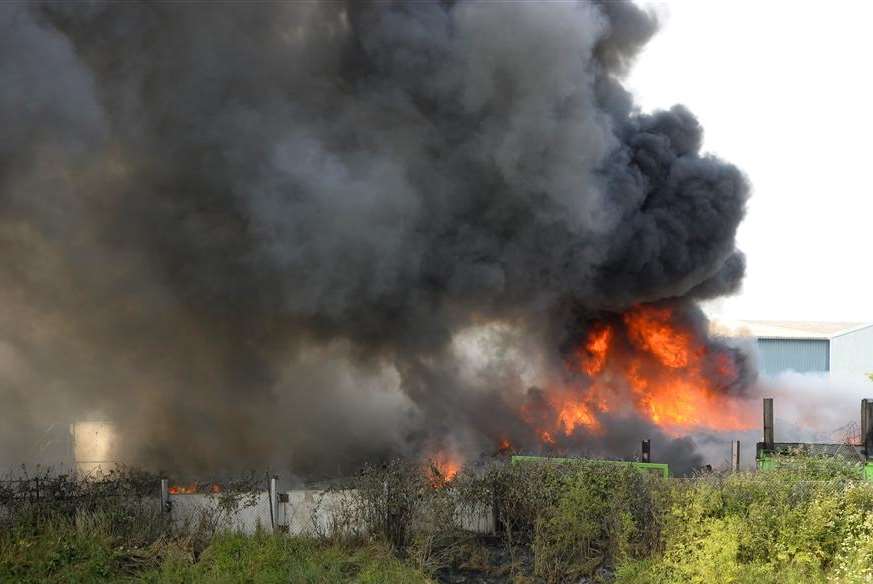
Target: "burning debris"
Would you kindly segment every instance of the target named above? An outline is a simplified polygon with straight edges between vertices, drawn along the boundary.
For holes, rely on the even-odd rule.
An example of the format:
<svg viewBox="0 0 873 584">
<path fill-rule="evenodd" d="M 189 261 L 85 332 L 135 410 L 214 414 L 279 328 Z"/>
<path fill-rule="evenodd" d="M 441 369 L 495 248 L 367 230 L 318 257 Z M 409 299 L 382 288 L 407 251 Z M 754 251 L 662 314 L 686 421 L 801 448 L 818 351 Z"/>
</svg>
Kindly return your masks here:
<svg viewBox="0 0 873 584">
<path fill-rule="evenodd" d="M 211 484 L 201 485 L 197 483 L 193 483 L 186 485 L 170 486 L 168 489 L 168 493 L 172 495 L 179 495 L 205 493 L 218 494 L 223 491 L 221 485 L 215 483 Z"/>
<path fill-rule="evenodd" d="M 430 459 L 426 475 L 430 476 L 432 486 L 439 487 L 450 482 L 457 476 L 461 469 L 464 462 L 461 457 L 452 453 L 445 451 L 439 451 Z"/>
<path fill-rule="evenodd" d="M 30 447 L 57 417 L 82 418 L 97 410 L 120 429 L 116 459 L 162 468 L 215 469 L 268 465 L 310 475 L 348 470 L 363 460 L 450 452 L 459 459 L 501 449 L 624 455 L 645 435 L 660 441 L 659 453 L 679 468 L 697 461 L 689 431 L 744 428 L 749 422 L 737 400 L 754 375 L 740 352 L 709 336 L 696 302 L 737 290 L 745 264 L 734 240 L 750 188 L 739 169 L 701 151 L 702 127 L 683 106 L 649 114 L 638 111 L 621 80 L 657 27 L 655 17 L 630 2 L 348 2 L 197 5 L 190 3 L 4 3 L 0 9 L 5 31 L 0 52 L 0 84 L 11 89 L 0 103 L 0 118 L 9 138 L 0 149 L 0 325 L 0 463 L 38 456 Z"/>
</svg>

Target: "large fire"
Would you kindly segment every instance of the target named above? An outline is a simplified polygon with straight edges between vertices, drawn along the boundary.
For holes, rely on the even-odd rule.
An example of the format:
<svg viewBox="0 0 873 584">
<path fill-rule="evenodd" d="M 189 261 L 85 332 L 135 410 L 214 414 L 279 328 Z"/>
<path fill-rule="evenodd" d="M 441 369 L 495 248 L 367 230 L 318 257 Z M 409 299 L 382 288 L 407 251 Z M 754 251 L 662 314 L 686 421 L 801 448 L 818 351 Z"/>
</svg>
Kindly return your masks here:
<svg viewBox="0 0 873 584">
<path fill-rule="evenodd" d="M 745 402 L 725 389 L 736 383 L 738 373 L 728 349 L 711 349 L 691 329 L 680 325 L 672 307 L 637 306 L 614 320 L 594 323 L 568 363 L 570 369 L 584 374 L 585 379 L 575 383 L 548 387 L 543 394 L 550 414 L 544 417 L 541 407 L 535 415 L 529 403 L 521 411 L 522 418 L 534 428 L 543 443 L 554 444 L 557 435 L 569 436 L 581 429 L 591 436 L 602 432 L 603 414 L 617 415 L 636 414 L 646 418 L 670 435 L 679 435 L 695 430 L 743 430 L 755 427 L 755 418 Z"/>
<path fill-rule="evenodd" d="M 566 360 L 567 375 L 530 392 L 518 411 L 520 419 L 539 443 L 551 452 L 568 452 L 586 448 L 586 438 L 597 439 L 606 434 L 608 424 L 617 420 L 647 420 L 672 437 L 699 431 L 741 431 L 757 427 L 756 408 L 737 391 L 741 383 L 736 351 L 725 344 L 708 339 L 705 332 L 694 328 L 677 308 L 646 305 L 590 324 L 584 338 Z M 457 451 L 442 449 L 432 455 L 427 467 L 434 487 L 443 486 L 453 480 L 465 461 Z M 515 450 L 508 437 L 500 436 L 496 441 L 498 453 L 509 453 Z M 525 440 L 519 435 L 524 449 Z"/>
</svg>

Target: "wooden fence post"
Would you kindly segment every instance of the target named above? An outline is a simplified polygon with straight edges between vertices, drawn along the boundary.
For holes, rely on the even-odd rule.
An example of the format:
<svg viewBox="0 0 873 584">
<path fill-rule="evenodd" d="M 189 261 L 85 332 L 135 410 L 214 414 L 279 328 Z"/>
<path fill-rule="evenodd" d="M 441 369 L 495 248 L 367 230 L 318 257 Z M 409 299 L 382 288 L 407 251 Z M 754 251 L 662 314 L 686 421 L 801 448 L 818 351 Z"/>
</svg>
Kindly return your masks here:
<svg viewBox="0 0 873 584">
<path fill-rule="evenodd" d="M 774 417 L 773 398 L 763 398 L 763 441 L 765 450 L 771 452 L 774 450 L 775 446 Z"/>
<path fill-rule="evenodd" d="M 731 442 L 731 471 L 735 473 L 739 472 L 740 466 L 740 441 L 736 440 Z"/>
<path fill-rule="evenodd" d="M 270 478 L 269 485 L 269 497 L 271 525 L 273 532 L 277 532 L 279 527 L 278 514 L 278 476 L 274 475 Z"/>
<path fill-rule="evenodd" d="M 160 494 L 161 512 L 170 514 L 172 505 L 170 500 L 169 495 L 168 479 L 162 478 L 160 484 Z"/>
<path fill-rule="evenodd" d="M 862 399 L 861 406 L 861 438 L 865 456 L 868 460 L 873 458 L 873 399 Z"/>
</svg>

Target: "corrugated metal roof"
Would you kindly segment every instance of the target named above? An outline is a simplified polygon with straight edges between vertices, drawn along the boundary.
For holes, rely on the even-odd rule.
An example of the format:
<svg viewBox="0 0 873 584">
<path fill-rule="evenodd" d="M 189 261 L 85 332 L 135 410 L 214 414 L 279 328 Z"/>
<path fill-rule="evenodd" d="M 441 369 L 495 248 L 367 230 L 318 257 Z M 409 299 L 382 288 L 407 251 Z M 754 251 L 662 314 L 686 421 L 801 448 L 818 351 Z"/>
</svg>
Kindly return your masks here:
<svg viewBox="0 0 873 584">
<path fill-rule="evenodd" d="M 785 339 L 829 339 L 872 326 L 873 323 L 853 322 L 824 322 L 741 320 L 729 322 L 720 322 L 715 325 L 718 330 L 728 330 L 732 335 L 762 338 Z"/>
</svg>

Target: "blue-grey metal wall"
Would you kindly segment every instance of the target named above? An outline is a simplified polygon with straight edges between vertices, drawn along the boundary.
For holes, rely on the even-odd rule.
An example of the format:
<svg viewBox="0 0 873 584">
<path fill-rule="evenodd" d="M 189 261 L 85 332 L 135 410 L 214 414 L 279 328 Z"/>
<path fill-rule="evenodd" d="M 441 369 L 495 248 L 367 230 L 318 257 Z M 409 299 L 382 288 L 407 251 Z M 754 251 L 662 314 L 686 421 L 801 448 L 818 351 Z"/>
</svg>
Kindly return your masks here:
<svg viewBox="0 0 873 584">
<path fill-rule="evenodd" d="M 790 370 L 803 373 L 808 372 L 828 372 L 830 367 L 829 341 L 825 339 L 779 339 L 759 338 L 757 342 L 760 358 L 761 371 L 766 374 L 773 375 Z"/>
</svg>

